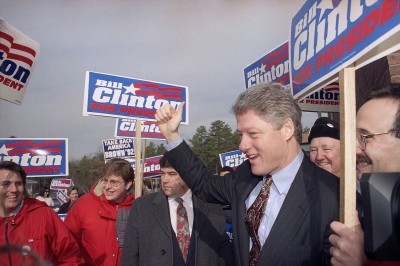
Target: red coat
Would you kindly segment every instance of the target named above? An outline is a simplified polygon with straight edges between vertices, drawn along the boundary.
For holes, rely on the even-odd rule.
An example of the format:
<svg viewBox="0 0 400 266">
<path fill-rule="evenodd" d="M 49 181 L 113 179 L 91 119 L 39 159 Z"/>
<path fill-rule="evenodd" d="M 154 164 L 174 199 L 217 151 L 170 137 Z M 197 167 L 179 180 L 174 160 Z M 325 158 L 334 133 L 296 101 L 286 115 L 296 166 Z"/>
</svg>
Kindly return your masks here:
<svg viewBox="0 0 400 266">
<path fill-rule="evenodd" d="M 25 246 L 28 250 L 32 251 L 48 262 L 50 262 L 54 265 L 83 265 L 84 261 L 78 245 L 73 237 L 55 212 L 44 203 L 35 199 L 25 198 L 21 209 L 14 218 L 12 215 L 8 220 L 0 216 L 0 246 L 5 245 L 7 242 L 11 245 L 16 245 Z M 19 253 L 11 252 L 11 256 L 12 265 L 26 265 L 22 261 L 23 257 Z M 9 259 L 6 253 L 0 253 L 0 265 L 9 265 Z"/>
<path fill-rule="evenodd" d="M 98 192 L 98 188 L 92 187 L 89 193 L 79 198 L 71 208 L 66 217 L 65 223 L 80 245 L 87 265 L 102 265 L 111 266 L 120 264 L 121 254 L 122 249 L 119 247 L 116 230 L 116 220 L 118 209 L 124 208 L 129 210 L 133 202 L 134 198 L 133 194 L 129 194 L 122 203 L 118 204 L 108 201 L 102 192 Z"/>
</svg>

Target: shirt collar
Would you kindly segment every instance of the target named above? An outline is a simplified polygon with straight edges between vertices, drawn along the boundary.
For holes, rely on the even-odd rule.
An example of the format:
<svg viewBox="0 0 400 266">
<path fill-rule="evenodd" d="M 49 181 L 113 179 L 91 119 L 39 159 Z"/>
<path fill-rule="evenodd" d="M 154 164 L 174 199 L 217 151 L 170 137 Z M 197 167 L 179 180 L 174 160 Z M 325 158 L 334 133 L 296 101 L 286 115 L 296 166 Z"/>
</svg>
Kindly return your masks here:
<svg viewBox="0 0 400 266">
<path fill-rule="evenodd" d="M 182 198 L 184 202 L 189 202 L 191 200 L 192 196 L 192 192 L 189 188 L 184 195 L 179 198 Z M 168 201 L 171 202 L 175 201 L 176 197 L 168 197 Z"/>
<path fill-rule="evenodd" d="M 295 159 L 288 165 L 279 171 L 272 175 L 273 182 L 277 189 L 279 194 L 285 193 L 289 190 L 290 186 L 294 179 L 300 167 L 304 157 L 304 153 L 300 150 Z"/>
</svg>

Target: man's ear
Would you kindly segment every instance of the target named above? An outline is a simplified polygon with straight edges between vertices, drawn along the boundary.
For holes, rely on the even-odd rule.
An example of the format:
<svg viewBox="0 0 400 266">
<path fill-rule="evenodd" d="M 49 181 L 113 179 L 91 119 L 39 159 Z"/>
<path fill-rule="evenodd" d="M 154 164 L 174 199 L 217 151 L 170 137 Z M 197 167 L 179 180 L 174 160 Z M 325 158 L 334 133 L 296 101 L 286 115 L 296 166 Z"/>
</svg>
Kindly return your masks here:
<svg viewBox="0 0 400 266">
<path fill-rule="evenodd" d="M 286 118 L 283 124 L 281 130 L 280 128 L 281 133 L 285 140 L 288 140 L 293 137 L 295 129 L 294 124 L 291 118 Z"/>
<path fill-rule="evenodd" d="M 126 186 L 126 190 L 128 191 L 132 188 L 133 182 L 134 181 L 129 181 Z"/>
</svg>

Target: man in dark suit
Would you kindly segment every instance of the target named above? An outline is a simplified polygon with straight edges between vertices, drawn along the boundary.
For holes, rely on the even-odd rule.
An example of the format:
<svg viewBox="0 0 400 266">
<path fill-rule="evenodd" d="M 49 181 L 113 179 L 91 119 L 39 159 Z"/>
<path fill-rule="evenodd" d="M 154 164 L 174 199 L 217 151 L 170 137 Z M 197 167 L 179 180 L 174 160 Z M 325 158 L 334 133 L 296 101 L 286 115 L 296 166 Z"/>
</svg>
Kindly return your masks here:
<svg viewBox="0 0 400 266">
<path fill-rule="evenodd" d="M 339 178 L 313 164 L 300 148 L 302 134 L 301 121 L 301 110 L 289 91 L 283 85 L 276 83 L 256 85 L 241 93 L 232 108 L 237 120 L 237 131 L 241 138 L 239 147 L 246 155 L 248 160 L 241 164 L 234 173 L 219 177 L 208 172 L 205 166 L 194 154 L 180 136 L 178 130 L 182 115 L 183 103 L 175 110 L 169 105 L 162 106 L 155 115 L 160 129 L 166 138 L 168 151 L 165 155 L 196 196 L 208 202 L 232 205 L 232 223 L 233 221 L 235 261 L 237 265 L 322 265 L 329 264 L 330 255 L 328 238 L 331 233 L 329 224 L 339 218 Z"/>
<path fill-rule="evenodd" d="M 122 265 L 167 266 L 194 265 L 198 266 L 233 265 L 232 246 L 225 231 L 225 218 L 220 205 L 205 203 L 195 197 L 179 175 L 163 156 L 160 160 L 162 191 L 137 198 L 132 206 L 127 224 L 123 248 Z M 181 218 L 182 210 L 184 214 Z"/>
<path fill-rule="evenodd" d="M 362 161 L 371 164 L 369 171 L 375 173 L 400 172 L 400 165 L 398 159 L 400 155 L 400 85 L 396 84 L 390 84 L 383 88 L 372 92 L 369 98 L 360 108 L 357 113 L 356 120 L 357 142 L 356 147 L 357 161 Z M 331 244 L 332 264 L 337 265 L 399 265 L 398 261 L 390 262 L 368 261 L 364 251 L 364 232 L 359 222 L 356 221 L 354 228 L 350 228 L 344 224 L 339 222 L 334 222 L 330 225 L 334 233 L 329 240 Z"/>
</svg>

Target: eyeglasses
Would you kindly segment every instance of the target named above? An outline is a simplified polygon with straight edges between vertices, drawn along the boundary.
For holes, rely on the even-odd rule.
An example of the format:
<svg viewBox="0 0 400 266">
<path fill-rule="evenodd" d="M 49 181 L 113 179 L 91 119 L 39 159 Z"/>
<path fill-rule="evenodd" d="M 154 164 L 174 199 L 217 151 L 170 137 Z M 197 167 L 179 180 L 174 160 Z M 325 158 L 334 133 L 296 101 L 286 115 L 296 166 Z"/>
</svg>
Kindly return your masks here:
<svg viewBox="0 0 400 266">
<path fill-rule="evenodd" d="M 101 182 L 103 186 L 107 186 L 105 185 L 110 184 L 110 186 L 114 187 L 115 188 L 119 186 L 120 184 L 124 182 L 124 181 L 109 180 L 107 179 L 102 178 L 100 182 Z"/>
<path fill-rule="evenodd" d="M 372 138 L 375 136 L 384 135 L 399 132 L 399 131 L 394 129 L 390 129 L 389 131 L 382 133 L 364 134 L 360 132 L 356 132 L 357 141 L 358 141 L 361 150 L 365 150 L 366 149 L 367 139 Z"/>
</svg>

